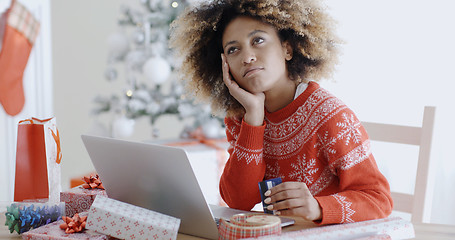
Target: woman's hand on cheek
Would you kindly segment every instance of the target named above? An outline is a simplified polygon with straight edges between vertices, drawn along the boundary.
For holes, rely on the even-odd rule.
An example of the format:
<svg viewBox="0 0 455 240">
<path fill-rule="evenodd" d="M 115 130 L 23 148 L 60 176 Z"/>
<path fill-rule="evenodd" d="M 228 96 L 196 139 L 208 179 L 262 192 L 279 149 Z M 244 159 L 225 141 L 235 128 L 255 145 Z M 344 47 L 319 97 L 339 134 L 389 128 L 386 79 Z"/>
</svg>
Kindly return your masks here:
<svg viewBox="0 0 455 240">
<path fill-rule="evenodd" d="M 299 182 L 284 182 L 274 187 L 266 192 L 268 196 L 265 201 L 267 204 L 272 203 L 268 207 L 269 210 L 276 210 L 278 215 L 286 215 L 299 216 L 304 218 L 304 219 L 313 221 L 322 219 L 322 210 L 317 200 L 313 197 L 305 183 Z"/>
<path fill-rule="evenodd" d="M 257 93 L 253 94 L 240 87 L 237 83 L 233 80 L 229 70 L 229 66 L 225 57 L 224 54 L 221 54 L 222 62 L 223 81 L 228 88 L 231 95 L 244 107 L 246 112 L 244 117 L 244 121 L 251 125 L 255 126 L 259 126 L 263 124 L 264 118 L 264 111 L 265 93 Z"/>
</svg>

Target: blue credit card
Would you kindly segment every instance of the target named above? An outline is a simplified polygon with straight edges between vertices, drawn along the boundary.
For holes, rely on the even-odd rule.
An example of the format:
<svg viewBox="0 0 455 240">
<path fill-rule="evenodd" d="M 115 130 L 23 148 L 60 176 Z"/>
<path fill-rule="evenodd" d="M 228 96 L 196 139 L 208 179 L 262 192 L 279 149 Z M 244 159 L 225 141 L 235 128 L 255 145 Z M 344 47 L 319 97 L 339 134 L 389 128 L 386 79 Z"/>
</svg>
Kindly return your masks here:
<svg viewBox="0 0 455 240">
<path fill-rule="evenodd" d="M 261 197 L 264 213 L 274 214 L 276 212 L 274 211 L 268 210 L 267 207 L 270 204 L 265 204 L 264 201 L 267 197 L 263 196 L 266 191 L 279 184 L 282 183 L 282 179 L 279 177 L 280 178 L 269 179 L 258 183 Z"/>
</svg>

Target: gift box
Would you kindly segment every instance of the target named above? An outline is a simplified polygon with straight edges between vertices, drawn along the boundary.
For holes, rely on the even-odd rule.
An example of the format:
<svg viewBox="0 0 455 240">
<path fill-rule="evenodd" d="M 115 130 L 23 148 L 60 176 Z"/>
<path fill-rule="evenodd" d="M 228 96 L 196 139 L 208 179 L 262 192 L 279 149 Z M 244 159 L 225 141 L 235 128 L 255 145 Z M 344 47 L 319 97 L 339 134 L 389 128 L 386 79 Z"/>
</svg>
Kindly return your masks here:
<svg viewBox="0 0 455 240">
<path fill-rule="evenodd" d="M 139 207 L 102 196 L 97 196 L 90 209 L 86 225 L 86 229 L 90 229 L 116 238 L 125 239 L 176 239 L 180 223 L 180 219 Z"/>
<path fill-rule="evenodd" d="M 59 220 L 50 224 L 45 225 L 22 234 L 22 239 L 33 240 L 47 240 L 80 239 L 94 239 L 99 240 L 106 239 L 110 239 L 109 236 L 86 229 L 81 232 L 71 233 L 67 233 L 62 228 L 61 230 L 60 225 L 65 222 L 63 220 Z M 86 211 L 85 213 L 80 214 L 83 215 L 87 215 Z"/>
<path fill-rule="evenodd" d="M 270 239 L 298 239 L 302 240 L 309 239 L 366 239 L 370 240 L 389 239 L 411 239 L 416 237 L 412 223 L 399 217 L 390 217 L 386 218 L 366 221 L 351 223 L 332 225 L 306 229 L 298 231 L 289 232 L 283 233 L 279 236 L 270 236 L 260 237 L 261 240 Z"/>
<path fill-rule="evenodd" d="M 45 202 L 15 202 L 0 211 L 5 217 L 5 221 L 4 225 L 7 226 L 10 233 L 17 232 L 19 235 L 30 230 L 56 221 L 60 219 L 64 213 L 64 203 L 59 202 L 55 203 Z M 2 210 L 6 210 L 4 214 Z"/>
<path fill-rule="evenodd" d="M 71 189 L 60 193 L 60 201 L 65 203 L 65 215 L 71 218 L 74 214 L 84 212 L 89 210 L 96 196 L 98 195 L 107 197 L 105 190 L 96 188 L 94 189 L 86 189 L 81 186 L 76 187 Z"/>
</svg>

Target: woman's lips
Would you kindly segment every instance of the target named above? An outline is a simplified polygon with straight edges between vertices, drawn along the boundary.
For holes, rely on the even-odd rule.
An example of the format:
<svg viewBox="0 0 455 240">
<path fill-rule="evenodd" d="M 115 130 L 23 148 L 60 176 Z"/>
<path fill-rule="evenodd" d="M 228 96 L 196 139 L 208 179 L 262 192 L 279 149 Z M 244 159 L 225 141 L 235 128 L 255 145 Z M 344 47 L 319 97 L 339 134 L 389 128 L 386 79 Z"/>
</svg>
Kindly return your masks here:
<svg viewBox="0 0 455 240">
<path fill-rule="evenodd" d="M 250 68 L 245 71 L 243 77 L 246 77 L 251 75 L 259 71 L 263 70 L 263 68 L 261 67 L 253 67 L 255 68 Z"/>
</svg>

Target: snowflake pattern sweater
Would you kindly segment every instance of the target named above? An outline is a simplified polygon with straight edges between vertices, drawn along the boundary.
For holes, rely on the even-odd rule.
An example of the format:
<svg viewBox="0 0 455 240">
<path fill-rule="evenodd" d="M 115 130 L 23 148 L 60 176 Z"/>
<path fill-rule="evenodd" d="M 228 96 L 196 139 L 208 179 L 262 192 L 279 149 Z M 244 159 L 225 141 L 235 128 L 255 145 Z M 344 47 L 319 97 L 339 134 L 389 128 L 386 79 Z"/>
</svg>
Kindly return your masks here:
<svg viewBox="0 0 455 240">
<path fill-rule="evenodd" d="M 258 182 L 268 179 L 279 177 L 284 181 L 296 181 L 305 183 L 322 208 L 322 220 L 316 223 L 322 224 L 345 223 L 381 218 L 388 216 L 391 212 L 392 208 L 389 185 L 386 179 L 379 171 L 373 156 L 370 151 L 370 144 L 367 133 L 355 115 L 345 104 L 314 82 L 310 82 L 306 90 L 291 103 L 284 108 L 272 113 L 266 112 L 264 124 L 260 126 L 253 126 L 249 125 L 241 119 L 225 118 L 227 138 L 230 143 L 228 151 L 230 155 L 229 159 L 225 166 L 220 182 L 220 191 L 224 200 L 230 207 L 239 209 L 250 210 L 260 201 Z"/>
</svg>

